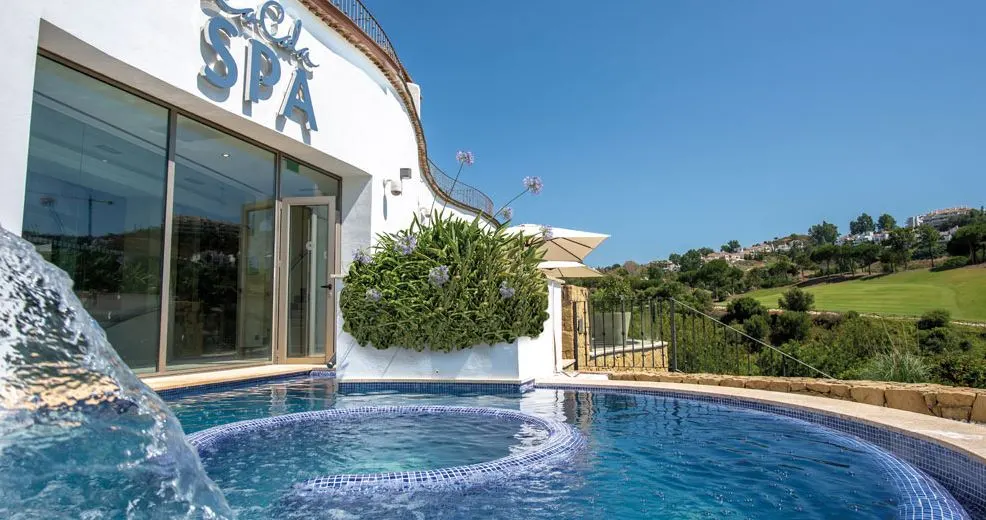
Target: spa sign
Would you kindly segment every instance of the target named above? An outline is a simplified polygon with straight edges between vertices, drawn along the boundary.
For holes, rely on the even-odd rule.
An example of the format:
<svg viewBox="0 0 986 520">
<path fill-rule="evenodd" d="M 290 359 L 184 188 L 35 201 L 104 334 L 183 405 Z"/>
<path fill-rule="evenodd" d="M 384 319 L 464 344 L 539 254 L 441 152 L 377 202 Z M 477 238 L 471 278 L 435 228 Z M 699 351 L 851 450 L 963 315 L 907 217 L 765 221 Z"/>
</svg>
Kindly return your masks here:
<svg viewBox="0 0 986 520">
<path fill-rule="evenodd" d="M 245 64 L 244 101 L 252 103 L 270 98 L 281 77 L 281 66 L 278 54 L 272 46 L 280 50 L 295 67 L 278 113 L 282 117 L 289 118 L 297 112 L 301 115 L 305 126 L 314 131 L 318 131 L 308 83 L 308 75 L 317 65 L 312 62 L 307 48 L 297 49 L 302 27 L 301 20 L 296 19 L 282 35 L 278 30 L 286 19 L 285 9 L 278 1 L 268 0 L 256 8 L 234 8 L 224 0 L 214 0 L 221 13 L 209 19 L 202 30 L 204 42 L 216 55 L 216 62 L 205 61 L 200 74 L 207 82 L 220 89 L 230 89 L 237 83 L 239 68 L 230 49 L 230 40 L 241 35 L 248 40 Z"/>
</svg>

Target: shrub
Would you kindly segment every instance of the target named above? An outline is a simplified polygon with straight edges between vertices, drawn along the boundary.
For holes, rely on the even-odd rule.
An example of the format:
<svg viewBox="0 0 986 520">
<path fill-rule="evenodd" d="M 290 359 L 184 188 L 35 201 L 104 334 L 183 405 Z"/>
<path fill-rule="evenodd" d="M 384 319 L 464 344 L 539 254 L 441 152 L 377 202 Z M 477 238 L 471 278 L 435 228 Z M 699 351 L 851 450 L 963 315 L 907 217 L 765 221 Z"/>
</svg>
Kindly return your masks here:
<svg viewBox="0 0 986 520">
<path fill-rule="evenodd" d="M 831 330 L 841 324 L 844 318 L 841 314 L 827 312 L 814 315 L 813 318 L 813 323 L 817 326 Z"/>
<path fill-rule="evenodd" d="M 948 328 L 940 327 L 927 330 L 919 330 L 918 335 L 918 343 L 922 351 L 928 354 L 937 354 L 949 350 L 953 350 L 957 343 L 956 339 L 952 333 Z"/>
<path fill-rule="evenodd" d="M 779 304 L 781 308 L 788 311 L 803 312 L 809 311 L 813 308 L 814 300 L 813 295 L 797 287 L 794 287 L 785 292 L 779 300 Z"/>
<path fill-rule="evenodd" d="M 951 352 L 933 358 L 930 372 L 934 380 L 940 383 L 946 384 L 981 388 L 986 387 L 986 360 L 981 356 Z"/>
<path fill-rule="evenodd" d="M 927 382 L 929 378 L 929 370 L 920 357 L 908 352 L 897 349 L 892 349 L 879 353 L 867 363 L 859 375 L 865 379 L 911 383 Z"/>
<path fill-rule="evenodd" d="M 951 321 L 951 317 L 949 311 L 940 309 L 925 312 L 920 318 L 917 323 L 917 328 L 920 330 L 927 330 L 940 327 L 947 327 Z"/>
<path fill-rule="evenodd" d="M 767 309 L 758 301 L 751 297 L 741 297 L 730 302 L 727 306 L 727 313 L 723 321 L 743 323 L 754 316 L 763 316 L 767 314 Z"/>
<path fill-rule="evenodd" d="M 771 338 L 773 344 L 778 345 L 786 343 L 790 341 L 801 341 L 807 338 L 811 325 L 811 321 L 808 315 L 802 312 L 789 312 L 791 311 L 774 316 Z"/>
<path fill-rule="evenodd" d="M 602 280 L 599 286 L 590 293 L 593 305 L 599 311 L 608 310 L 619 310 L 621 303 L 627 306 L 631 306 L 634 293 L 630 283 L 627 279 L 619 276 L 608 276 Z"/>
<path fill-rule="evenodd" d="M 968 264 L 968 258 L 963 256 L 954 256 L 950 257 L 934 268 L 933 271 L 943 271 L 963 267 Z"/>
<path fill-rule="evenodd" d="M 859 312 L 850 310 L 852 311 L 847 311 L 844 316 L 846 320 L 850 320 L 859 318 L 861 316 Z"/>
<path fill-rule="evenodd" d="M 770 333 L 770 327 L 765 315 L 755 315 L 744 321 L 742 328 L 747 335 L 759 340 L 764 340 Z"/>
<path fill-rule="evenodd" d="M 372 258 L 359 251 L 349 269 L 340 298 L 340 306 L 344 320 L 343 328 L 362 345 L 370 344 L 381 349 L 396 346 L 417 350 L 454 351 L 477 345 L 509 342 L 523 336 L 537 336 L 542 332 L 548 305 L 546 280 L 537 267 L 540 256 L 527 237 L 507 234 L 502 226 L 496 229 L 485 228 L 477 219 L 469 222 L 436 214 L 427 225 L 414 220 L 410 228 L 393 235 L 380 235 Z"/>
</svg>

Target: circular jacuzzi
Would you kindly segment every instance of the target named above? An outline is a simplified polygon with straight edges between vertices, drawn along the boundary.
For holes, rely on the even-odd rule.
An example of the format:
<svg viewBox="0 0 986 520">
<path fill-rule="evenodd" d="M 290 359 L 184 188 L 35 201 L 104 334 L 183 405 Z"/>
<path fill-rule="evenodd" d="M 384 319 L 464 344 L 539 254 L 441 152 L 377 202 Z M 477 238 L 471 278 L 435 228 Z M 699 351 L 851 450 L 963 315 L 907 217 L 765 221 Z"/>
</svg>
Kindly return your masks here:
<svg viewBox="0 0 986 520">
<path fill-rule="evenodd" d="M 460 489 L 503 481 L 537 468 L 558 464 L 574 456 L 586 444 L 583 436 L 568 424 L 517 411 L 498 408 L 454 406 L 374 406 L 302 412 L 225 424 L 192 434 L 188 440 L 198 451 L 206 467 L 225 472 L 227 478 L 256 478 L 256 468 L 268 468 L 267 479 L 289 483 L 296 494 L 319 494 L 363 491 Z"/>
</svg>

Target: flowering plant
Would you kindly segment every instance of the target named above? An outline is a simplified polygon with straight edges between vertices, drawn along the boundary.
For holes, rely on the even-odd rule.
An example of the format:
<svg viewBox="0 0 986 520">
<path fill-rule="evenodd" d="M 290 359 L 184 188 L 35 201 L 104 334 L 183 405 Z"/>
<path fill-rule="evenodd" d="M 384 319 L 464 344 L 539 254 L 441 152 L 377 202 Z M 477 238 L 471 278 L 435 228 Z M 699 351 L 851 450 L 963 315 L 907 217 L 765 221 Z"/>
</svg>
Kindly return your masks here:
<svg viewBox="0 0 986 520">
<path fill-rule="evenodd" d="M 503 206 L 493 215 L 503 215 L 507 221 L 511 220 L 513 216 L 513 210 L 508 206 L 524 195 L 529 192 L 535 195 L 539 195 L 543 189 L 543 183 L 540 177 L 534 176 L 528 176 L 523 179 L 524 190 L 522 191 Z"/>
<path fill-rule="evenodd" d="M 547 316 L 548 301 L 546 280 L 537 267 L 542 257 L 538 249 L 529 247 L 526 238 L 519 234 L 508 234 L 504 225 L 494 228 L 486 225 L 478 218 L 468 221 L 435 213 L 422 224 L 416 217 L 410 228 L 395 234 L 381 234 L 367 262 L 351 262 L 340 296 L 340 307 L 344 321 L 343 328 L 362 345 L 371 345 L 377 348 L 400 347 L 417 350 L 454 351 L 478 345 L 511 342 L 519 337 L 540 335 Z M 415 242 L 410 254 L 404 252 L 412 236 Z"/>
</svg>

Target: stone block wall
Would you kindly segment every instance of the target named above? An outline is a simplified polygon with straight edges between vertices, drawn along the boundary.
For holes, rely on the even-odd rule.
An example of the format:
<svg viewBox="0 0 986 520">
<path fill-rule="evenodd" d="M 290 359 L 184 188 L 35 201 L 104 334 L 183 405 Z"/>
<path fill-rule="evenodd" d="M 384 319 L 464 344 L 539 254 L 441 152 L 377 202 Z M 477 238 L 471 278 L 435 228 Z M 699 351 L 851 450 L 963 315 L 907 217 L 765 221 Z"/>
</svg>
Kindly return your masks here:
<svg viewBox="0 0 986 520">
<path fill-rule="evenodd" d="M 587 300 L 588 301 L 589 292 L 587 288 L 571 285 L 563 285 L 562 290 L 562 357 L 566 360 L 576 360 L 575 344 L 576 340 L 579 348 L 578 367 L 586 367 L 587 347 L 590 337 Z M 576 332 L 576 325 L 580 321 L 582 325 L 581 331 Z M 574 301 L 576 305 L 572 306 Z"/>
<path fill-rule="evenodd" d="M 799 378 L 736 376 L 712 374 L 648 373 L 622 371 L 610 373 L 610 378 L 616 380 L 627 380 L 698 384 L 808 394 L 892 408 L 956 420 L 986 424 L 986 389 L 978 389 L 929 384 L 914 384 L 868 381 L 851 381 Z"/>
</svg>

